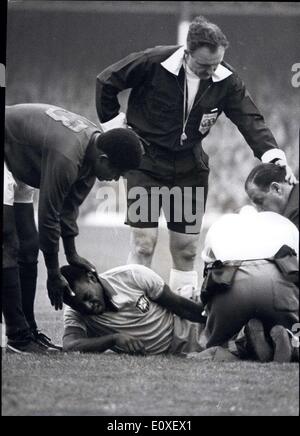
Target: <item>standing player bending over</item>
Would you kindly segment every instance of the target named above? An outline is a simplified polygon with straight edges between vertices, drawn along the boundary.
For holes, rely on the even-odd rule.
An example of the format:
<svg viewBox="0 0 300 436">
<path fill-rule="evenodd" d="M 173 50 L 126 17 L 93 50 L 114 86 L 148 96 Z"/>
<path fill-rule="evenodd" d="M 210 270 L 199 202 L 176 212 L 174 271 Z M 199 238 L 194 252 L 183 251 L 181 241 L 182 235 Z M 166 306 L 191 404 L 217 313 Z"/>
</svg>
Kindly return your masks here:
<svg viewBox="0 0 300 436">
<path fill-rule="evenodd" d="M 6 107 L 5 132 L 4 196 L 3 261 L 3 280 L 2 305 L 8 339 L 8 349 L 18 352 L 42 351 L 55 348 L 49 339 L 38 331 L 34 316 L 34 301 L 36 288 L 38 251 L 40 246 L 43 253 L 48 273 L 47 284 L 49 298 L 55 309 L 62 309 L 63 294 L 70 291 L 67 280 L 60 274 L 58 256 L 60 235 L 62 239 L 68 263 L 90 270 L 95 268 L 86 260 L 77 254 L 74 238 L 78 235 L 77 219 L 80 206 L 91 190 L 96 179 L 103 180 L 118 180 L 122 173 L 139 166 L 142 152 L 141 144 L 134 133 L 121 128 L 104 133 L 102 129 L 83 117 L 58 107 L 44 104 L 20 104 Z M 38 236 L 34 221 L 33 200 L 34 188 L 39 188 Z"/>
</svg>

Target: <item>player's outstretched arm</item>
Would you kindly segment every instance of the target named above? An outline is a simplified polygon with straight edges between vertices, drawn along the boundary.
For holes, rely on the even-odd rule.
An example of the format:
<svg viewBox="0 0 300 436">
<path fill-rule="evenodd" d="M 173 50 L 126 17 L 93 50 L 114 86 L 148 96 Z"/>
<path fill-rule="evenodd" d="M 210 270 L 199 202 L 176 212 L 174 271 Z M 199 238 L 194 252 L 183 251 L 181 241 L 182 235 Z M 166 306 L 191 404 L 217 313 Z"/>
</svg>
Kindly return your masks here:
<svg viewBox="0 0 300 436">
<path fill-rule="evenodd" d="M 171 290 L 166 283 L 162 292 L 159 296 L 155 301 L 159 304 L 182 318 L 188 319 L 193 322 L 205 323 L 206 318 L 202 316 L 202 313 L 204 308 L 201 303 L 196 303 L 190 300 L 180 296 L 171 291 Z"/>
<path fill-rule="evenodd" d="M 131 354 L 144 354 L 145 350 L 142 341 L 128 335 L 118 333 L 108 334 L 104 336 L 91 338 L 87 337 L 86 333 L 82 329 L 75 327 L 66 327 L 63 338 L 63 350 L 67 352 L 75 351 L 82 352 L 92 352 L 96 353 L 103 352 L 109 349 L 116 347 L 120 348 L 123 352 Z"/>
<path fill-rule="evenodd" d="M 82 329 L 75 327 L 67 327 L 64 332 L 63 341 L 63 350 L 68 352 L 72 351 L 87 352 L 103 352 L 115 346 L 116 341 L 115 338 L 116 334 L 109 334 L 102 337 L 88 338 L 86 334 Z"/>
</svg>

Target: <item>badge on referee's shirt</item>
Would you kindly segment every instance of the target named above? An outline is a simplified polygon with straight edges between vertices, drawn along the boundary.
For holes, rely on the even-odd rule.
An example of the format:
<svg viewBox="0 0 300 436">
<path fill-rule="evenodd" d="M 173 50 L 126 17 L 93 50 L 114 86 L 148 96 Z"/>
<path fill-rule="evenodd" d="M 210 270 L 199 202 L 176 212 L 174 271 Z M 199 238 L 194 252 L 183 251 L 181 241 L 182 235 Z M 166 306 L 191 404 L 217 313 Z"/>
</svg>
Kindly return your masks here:
<svg viewBox="0 0 300 436">
<path fill-rule="evenodd" d="M 150 304 L 148 299 L 143 294 L 138 300 L 136 304 L 136 307 L 143 313 L 145 313 L 149 311 Z"/>
<path fill-rule="evenodd" d="M 216 108 L 216 112 L 208 113 L 203 114 L 203 115 L 200 122 L 199 129 L 200 133 L 203 134 L 207 133 L 209 130 L 215 123 L 218 117 L 218 112 Z"/>
</svg>

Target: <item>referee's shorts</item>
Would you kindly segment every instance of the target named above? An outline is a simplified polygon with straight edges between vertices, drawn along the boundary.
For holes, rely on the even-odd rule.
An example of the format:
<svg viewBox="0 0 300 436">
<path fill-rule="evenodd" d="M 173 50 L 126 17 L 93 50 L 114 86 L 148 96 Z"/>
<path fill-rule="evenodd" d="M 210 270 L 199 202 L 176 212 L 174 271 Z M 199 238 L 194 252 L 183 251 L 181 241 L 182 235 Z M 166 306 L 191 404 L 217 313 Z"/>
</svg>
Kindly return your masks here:
<svg viewBox="0 0 300 436">
<path fill-rule="evenodd" d="M 127 192 L 127 217 L 125 223 L 135 228 L 153 228 L 158 227 L 159 217 L 163 209 L 168 229 L 182 234 L 198 234 L 200 230 L 207 197 L 209 169 L 205 162 L 196 162 L 192 149 L 178 152 L 172 152 L 156 146 L 147 146 L 146 151 L 139 169 L 130 171 L 126 174 Z"/>
</svg>

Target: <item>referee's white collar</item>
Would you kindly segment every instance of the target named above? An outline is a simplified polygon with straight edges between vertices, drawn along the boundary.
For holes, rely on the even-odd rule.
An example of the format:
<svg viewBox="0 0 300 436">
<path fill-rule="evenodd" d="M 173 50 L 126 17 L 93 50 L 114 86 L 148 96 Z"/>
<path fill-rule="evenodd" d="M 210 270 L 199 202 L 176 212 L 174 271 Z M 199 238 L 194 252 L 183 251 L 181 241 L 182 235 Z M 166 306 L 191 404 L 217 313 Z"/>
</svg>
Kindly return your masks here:
<svg viewBox="0 0 300 436">
<path fill-rule="evenodd" d="M 184 55 L 185 46 L 182 46 L 177 50 L 170 56 L 164 61 L 160 63 L 166 70 L 173 74 L 177 76 L 179 75 L 180 68 L 182 67 Z M 230 76 L 232 72 L 224 66 L 220 64 L 212 76 L 212 81 L 214 82 L 218 82 L 223 80 Z"/>
</svg>

